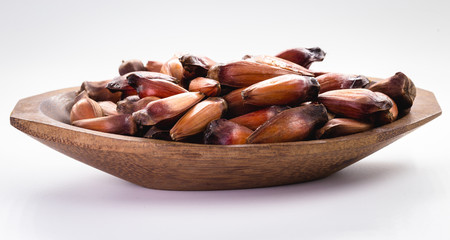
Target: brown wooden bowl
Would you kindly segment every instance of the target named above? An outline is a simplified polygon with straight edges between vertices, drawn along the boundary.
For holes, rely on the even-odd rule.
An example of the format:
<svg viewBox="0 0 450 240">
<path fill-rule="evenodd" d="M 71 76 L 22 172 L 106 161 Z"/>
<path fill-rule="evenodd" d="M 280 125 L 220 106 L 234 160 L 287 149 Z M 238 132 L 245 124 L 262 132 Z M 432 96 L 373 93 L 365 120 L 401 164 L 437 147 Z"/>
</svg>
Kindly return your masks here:
<svg viewBox="0 0 450 240">
<path fill-rule="evenodd" d="M 68 124 L 70 106 L 78 87 L 58 90 L 23 99 L 18 102 L 10 116 L 11 125 L 48 146 L 75 159 L 125 180 L 148 188 L 178 190 L 208 190 L 254 188 L 297 183 L 325 177 L 342 169 L 386 146 L 420 126 L 432 120 L 442 113 L 433 93 L 417 88 L 417 96 L 410 113 L 394 122 L 365 132 L 331 139 L 267 144 L 256 144 L 225 146 L 173 142 L 104 133 L 80 128 Z"/>
</svg>

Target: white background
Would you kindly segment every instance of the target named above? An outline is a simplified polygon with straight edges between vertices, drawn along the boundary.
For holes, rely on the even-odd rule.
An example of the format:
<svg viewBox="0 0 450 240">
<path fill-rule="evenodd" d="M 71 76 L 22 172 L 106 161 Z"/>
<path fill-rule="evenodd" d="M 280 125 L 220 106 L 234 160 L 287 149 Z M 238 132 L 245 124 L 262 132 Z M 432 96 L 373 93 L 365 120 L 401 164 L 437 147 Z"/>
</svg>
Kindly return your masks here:
<svg viewBox="0 0 450 240">
<path fill-rule="evenodd" d="M 0 163 L 0 239 L 450 239 L 450 159 L 448 139 L 449 108 L 450 4 L 446 1 L 241 1 L 39 1 L 2 1 L 0 5 L 0 62 L 2 91 L 1 112 L 2 153 Z M 218 61 L 227 61 L 240 58 L 246 54 L 274 54 L 287 48 L 319 46 L 327 52 L 325 62 L 312 64 L 314 69 L 387 77 L 400 70 L 410 77 L 418 87 L 434 92 L 443 110 L 443 115 L 387 147 L 338 173 L 319 181 L 278 187 L 231 191 L 185 192 L 153 190 L 135 186 L 65 156 L 43 145 L 10 126 L 9 115 L 19 99 L 57 89 L 79 85 L 86 80 L 104 80 L 117 75 L 117 68 L 122 59 L 165 60 L 180 51 L 206 55 Z"/>
</svg>

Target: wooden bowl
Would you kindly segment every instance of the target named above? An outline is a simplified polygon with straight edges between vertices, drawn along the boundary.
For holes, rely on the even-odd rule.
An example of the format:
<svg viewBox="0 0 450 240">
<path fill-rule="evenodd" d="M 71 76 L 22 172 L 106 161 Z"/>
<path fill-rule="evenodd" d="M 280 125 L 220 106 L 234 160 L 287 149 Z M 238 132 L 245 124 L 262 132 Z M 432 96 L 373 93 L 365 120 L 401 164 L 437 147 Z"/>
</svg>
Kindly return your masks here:
<svg viewBox="0 0 450 240">
<path fill-rule="evenodd" d="M 410 113 L 394 122 L 365 132 L 331 139 L 282 143 L 237 145 L 229 146 L 182 143 L 111 134 L 79 128 L 69 124 L 69 112 L 77 87 L 58 90 L 23 99 L 18 102 L 10 116 L 11 125 L 48 146 L 75 159 L 125 180 L 148 188 L 178 190 L 208 190 L 254 188 L 297 183 L 326 177 L 350 165 L 384 147 L 424 124 L 441 115 L 441 109 L 432 92 L 417 89 L 417 96 Z"/>
</svg>

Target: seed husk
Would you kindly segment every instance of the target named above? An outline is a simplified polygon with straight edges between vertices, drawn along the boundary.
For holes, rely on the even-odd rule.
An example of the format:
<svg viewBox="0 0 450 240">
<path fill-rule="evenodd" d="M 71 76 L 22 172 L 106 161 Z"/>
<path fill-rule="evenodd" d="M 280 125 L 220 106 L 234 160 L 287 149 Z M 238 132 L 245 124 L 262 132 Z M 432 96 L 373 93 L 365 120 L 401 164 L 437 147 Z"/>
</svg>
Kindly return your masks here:
<svg viewBox="0 0 450 240">
<path fill-rule="evenodd" d="M 70 119 L 71 123 L 78 120 L 93 118 L 101 117 L 103 116 L 103 112 L 101 107 L 97 102 L 90 98 L 86 96 L 78 100 L 72 107 L 70 113 Z"/>
<path fill-rule="evenodd" d="M 223 97 L 226 101 L 228 106 L 227 115 L 230 118 L 239 116 L 264 108 L 257 106 L 248 104 L 244 104 L 244 102 L 242 96 L 242 91 L 246 88 L 239 88 L 241 89 L 236 89 L 227 94 Z"/>
<path fill-rule="evenodd" d="M 204 133 L 204 143 L 207 144 L 224 145 L 228 145 L 245 144 L 248 137 L 252 134 L 252 130 L 246 127 L 225 119 L 219 119 L 212 121 L 208 124 Z"/>
<path fill-rule="evenodd" d="M 397 105 L 399 111 L 409 111 L 409 110 L 413 104 L 414 100 L 416 96 L 416 89 L 414 83 L 405 74 L 401 72 L 397 72 L 396 74 L 388 78 L 373 84 L 369 89 L 375 92 L 381 92 L 389 96 Z"/>
<path fill-rule="evenodd" d="M 187 87 L 189 83 L 189 81 L 195 78 L 200 77 L 206 77 L 209 69 L 217 63 L 208 57 L 192 55 L 193 54 L 184 54 L 179 57 L 179 58 L 184 70 L 183 74 L 184 81 L 186 85 L 185 87 Z"/>
<path fill-rule="evenodd" d="M 119 74 L 122 75 L 126 74 L 130 72 L 139 71 L 147 71 L 147 68 L 143 65 L 142 61 L 136 59 L 133 59 L 129 60 L 123 60 L 120 66 L 119 67 Z"/>
<path fill-rule="evenodd" d="M 260 106 L 283 105 L 296 104 L 317 99 L 318 93 L 320 88 L 319 84 L 315 78 L 300 75 L 288 74 L 265 80 L 254 84 L 244 89 L 241 94 L 243 99 L 243 103 Z"/>
<path fill-rule="evenodd" d="M 297 74 L 307 76 L 314 76 L 314 75 L 311 71 L 304 67 L 293 62 L 280 58 L 272 56 L 266 55 L 247 55 L 243 57 L 243 59 L 244 60 L 254 61 L 259 63 L 271 66 L 276 67 L 290 71 L 293 74 Z"/>
<path fill-rule="evenodd" d="M 174 55 L 174 56 L 163 64 L 160 72 L 167 75 L 171 76 L 177 79 L 179 83 L 182 83 L 184 74 L 184 70 L 182 65 L 180 61 L 179 62 L 179 57 L 176 55 Z"/>
<path fill-rule="evenodd" d="M 138 124 L 147 126 L 156 124 L 164 120 L 172 118 L 186 111 L 203 99 L 204 95 L 198 92 L 185 92 L 187 93 L 182 93 L 165 98 L 153 101 L 149 103 L 145 108 L 138 111 L 134 112 L 132 116 Z"/>
<path fill-rule="evenodd" d="M 120 114 L 117 111 L 117 104 L 111 101 L 99 101 L 98 103 L 102 110 L 103 114 L 103 116 L 116 115 Z"/>
<path fill-rule="evenodd" d="M 366 131 L 374 127 L 372 123 L 366 122 L 358 120 L 347 118 L 335 118 L 330 120 L 321 128 L 316 131 L 316 138 L 318 139 L 331 138 L 348 135 L 361 132 Z"/>
<path fill-rule="evenodd" d="M 262 64 L 254 61 L 241 60 L 225 64 L 219 64 L 215 65 L 209 69 L 207 77 L 214 79 L 219 81 L 221 85 L 225 85 L 238 88 L 247 87 L 258 82 L 275 77 L 282 75 L 297 73 L 290 70 L 277 67 L 266 64 Z"/>
<path fill-rule="evenodd" d="M 320 93 L 326 92 L 332 90 L 342 89 L 363 88 L 370 82 L 368 78 L 364 76 L 360 75 L 356 75 L 337 73 L 327 73 L 316 77 L 316 78 L 320 85 Z"/>
<path fill-rule="evenodd" d="M 375 112 L 389 110 L 393 104 L 389 97 L 382 93 L 376 92 L 371 91 L 367 89 L 342 89 L 338 90 L 332 90 L 318 95 L 318 101 L 326 106 L 329 111 L 335 114 L 349 118 L 359 119 L 364 120 L 369 120 L 369 116 Z"/>
<path fill-rule="evenodd" d="M 87 81 L 83 82 L 80 88 L 79 92 L 86 91 L 87 95 L 92 99 L 96 101 L 109 101 L 116 102 L 121 99 L 122 93 L 118 92 L 111 92 L 107 87 L 107 85 L 113 80 L 105 80 L 103 81 Z"/>
<path fill-rule="evenodd" d="M 159 100 L 160 98 L 152 96 L 150 97 L 146 97 L 141 99 L 138 95 L 131 95 L 133 96 L 129 96 L 122 100 L 117 103 L 117 111 L 122 114 L 131 114 L 146 107 L 146 105 L 152 101 Z"/>
<path fill-rule="evenodd" d="M 254 131 L 247 139 L 247 143 L 264 143 L 287 142 L 304 140 L 310 138 L 317 128 L 322 127 L 328 120 L 327 109 L 321 104 L 309 104 L 285 110 L 270 119 L 265 123 Z"/>
<path fill-rule="evenodd" d="M 395 121 L 396 120 L 397 120 L 399 113 L 398 108 L 396 103 L 391 98 L 393 105 L 390 109 L 373 113 L 370 117 L 371 122 L 372 122 L 377 126 L 378 126 L 390 123 Z"/>
<path fill-rule="evenodd" d="M 302 66 L 308 69 L 313 62 L 321 61 L 325 58 L 326 54 L 321 48 L 317 47 L 312 47 L 314 48 L 298 48 L 288 49 L 281 52 L 276 55 L 275 56 L 295 63 Z"/>
<path fill-rule="evenodd" d="M 288 109 L 288 107 L 275 106 L 271 106 L 266 108 L 245 114 L 231 119 L 229 120 L 231 121 L 246 127 L 252 130 L 255 130 L 260 126 L 271 118 L 279 113 L 284 110 Z"/>
<path fill-rule="evenodd" d="M 223 98 L 215 97 L 211 97 L 198 103 L 187 112 L 177 122 L 170 131 L 170 135 L 173 140 L 178 141 L 187 137 L 200 133 L 204 131 L 208 123 L 216 119 L 220 119 L 222 115 L 226 110 L 227 107 L 226 102 Z"/>
<path fill-rule="evenodd" d="M 216 80 L 208 78 L 202 77 L 198 77 L 190 81 L 189 87 L 189 91 L 193 92 L 197 91 L 202 93 L 209 97 L 219 96 L 221 91 L 221 87 L 219 82 Z"/>
<path fill-rule="evenodd" d="M 187 90 L 167 79 L 162 78 L 156 78 L 151 75 L 143 75 L 139 73 L 132 73 L 127 76 L 128 85 L 136 89 L 137 93 L 141 99 L 150 96 L 156 97 L 163 98 L 175 95 L 181 93 L 187 92 Z"/>
<path fill-rule="evenodd" d="M 131 115 L 119 114 L 121 115 L 113 115 L 101 117 L 86 119 L 78 120 L 73 122 L 73 125 L 84 128 L 103 132 L 107 133 L 111 133 L 127 135 L 132 135 L 136 134 L 137 130 L 137 126 L 133 120 Z"/>
</svg>

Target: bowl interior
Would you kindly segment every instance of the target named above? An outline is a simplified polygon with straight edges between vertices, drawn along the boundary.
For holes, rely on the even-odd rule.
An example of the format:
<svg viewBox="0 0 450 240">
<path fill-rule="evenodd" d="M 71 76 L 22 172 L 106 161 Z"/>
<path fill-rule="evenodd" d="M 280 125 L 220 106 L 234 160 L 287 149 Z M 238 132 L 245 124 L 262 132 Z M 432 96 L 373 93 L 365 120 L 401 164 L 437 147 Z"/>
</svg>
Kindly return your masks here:
<svg viewBox="0 0 450 240">
<path fill-rule="evenodd" d="M 70 112 L 72 107 L 74 103 L 74 100 L 77 94 L 77 91 L 69 91 L 63 93 L 52 96 L 44 100 L 40 105 L 40 109 L 44 115 L 55 120 L 66 124 L 70 124 Z"/>
</svg>

